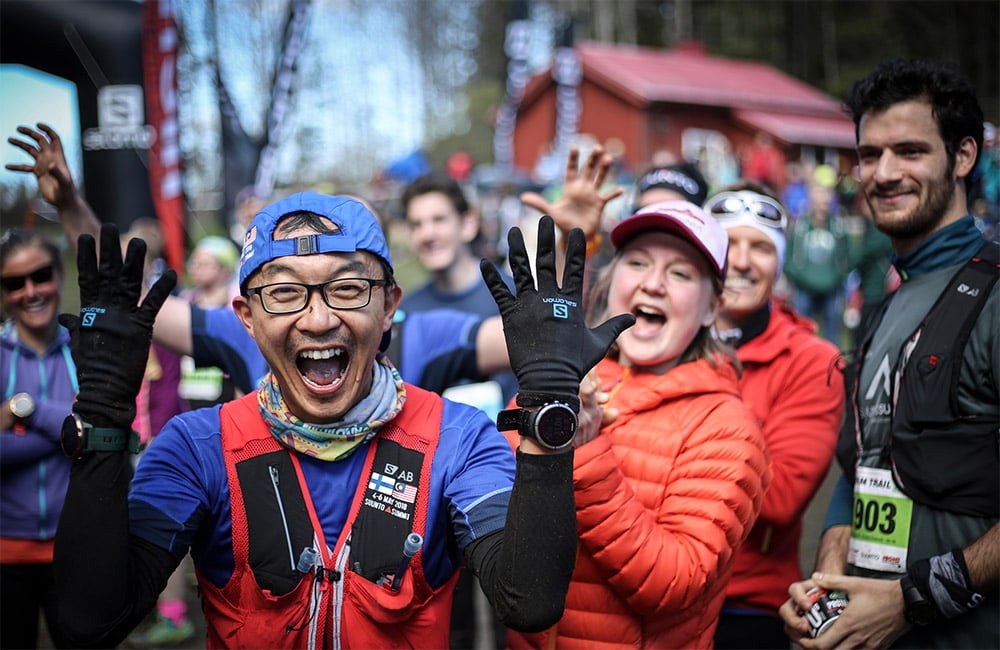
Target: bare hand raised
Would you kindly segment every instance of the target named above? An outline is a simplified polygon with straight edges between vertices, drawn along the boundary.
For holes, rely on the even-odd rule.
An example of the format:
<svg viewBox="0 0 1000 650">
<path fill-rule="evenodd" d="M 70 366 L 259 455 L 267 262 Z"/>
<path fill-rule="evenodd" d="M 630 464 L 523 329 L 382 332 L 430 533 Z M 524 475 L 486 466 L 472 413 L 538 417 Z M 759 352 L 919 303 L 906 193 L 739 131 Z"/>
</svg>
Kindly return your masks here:
<svg viewBox="0 0 1000 650">
<path fill-rule="evenodd" d="M 575 146 L 570 149 L 564 183 L 561 196 L 556 202 L 551 204 L 540 195 L 532 192 L 522 194 L 519 199 L 525 204 L 551 216 L 559 229 L 564 235 L 574 228 L 580 228 L 588 240 L 600 230 L 601 218 L 606 204 L 624 193 L 625 189 L 619 186 L 602 194 L 601 189 L 607 179 L 613 159 L 599 146 L 592 150 L 582 170 L 578 170 L 579 149 Z"/>
<path fill-rule="evenodd" d="M 34 143 L 12 137 L 8 138 L 8 143 L 24 151 L 34 159 L 33 164 L 6 164 L 5 168 L 12 171 L 32 173 L 36 176 L 40 192 L 45 200 L 58 208 L 66 207 L 76 200 L 76 190 L 66 160 L 60 138 L 53 128 L 43 123 L 37 123 L 38 131 L 23 125 L 17 127 L 17 132 L 31 139 Z"/>
</svg>

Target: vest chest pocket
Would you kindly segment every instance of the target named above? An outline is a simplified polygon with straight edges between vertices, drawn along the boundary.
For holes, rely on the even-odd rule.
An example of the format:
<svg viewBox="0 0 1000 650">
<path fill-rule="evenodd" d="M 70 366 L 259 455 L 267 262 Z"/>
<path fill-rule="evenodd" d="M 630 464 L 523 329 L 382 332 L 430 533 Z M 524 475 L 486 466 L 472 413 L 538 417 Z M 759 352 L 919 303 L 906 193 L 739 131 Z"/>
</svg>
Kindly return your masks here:
<svg viewBox="0 0 1000 650">
<path fill-rule="evenodd" d="M 931 506 L 978 517 L 996 517 L 1000 511 L 1000 483 L 997 478 L 1000 467 L 1000 450 L 995 418 L 968 418 L 951 422 L 948 429 L 933 425 L 916 432 L 894 432 L 892 443 L 893 462 L 902 480 L 904 490 L 917 501 Z"/>
<path fill-rule="evenodd" d="M 238 463 L 236 467 L 244 496 L 249 550 L 248 563 L 261 589 L 277 597 L 291 592 L 304 576 L 297 568 L 299 558 L 306 547 L 312 547 L 314 535 L 309 515 L 295 470 L 287 451 L 280 451 L 256 456 Z"/>
<path fill-rule="evenodd" d="M 341 627 L 344 635 L 344 647 L 370 647 L 375 646 L 400 648 L 409 647 L 447 647 L 452 594 L 458 573 L 436 590 L 431 590 L 415 569 L 416 557 L 406 571 L 397 592 L 370 581 L 350 571 L 345 572 L 343 619 Z"/>
<path fill-rule="evenodd" d="M 392 440 L 383 438 L 379 440 L 359 509 L 351 531 L 351 552 L 348 569 L 374 583 L 380 582 L 385 576 L 395 574 L 401 564 L 406 536 L 412 532 L 423 533 L 423 517 L 418 521 L 417 509 L 421 502 L 421 477 L 425 455 L 422 451 L 407 448 Z"/>
</svg>

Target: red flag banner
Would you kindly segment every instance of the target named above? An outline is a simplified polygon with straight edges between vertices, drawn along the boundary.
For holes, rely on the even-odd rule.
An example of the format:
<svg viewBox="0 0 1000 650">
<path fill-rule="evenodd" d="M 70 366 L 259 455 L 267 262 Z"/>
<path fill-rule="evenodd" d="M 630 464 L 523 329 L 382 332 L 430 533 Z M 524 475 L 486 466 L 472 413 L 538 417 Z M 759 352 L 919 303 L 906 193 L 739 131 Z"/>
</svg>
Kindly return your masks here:
<svg viewBox="0 0 1000 650">
<path fill-rule="evenodd" d="M 152 200 L 164 237 L 166 260 L 181 275 L 184 269 L 184 236 L 185 232 L 177 97 L 176 64 L 178 48 L 178 36 L 174 17 L 172 0 L 144 0 L 142 40 L 144 81 L 148 123 L 155 129 L 156 138 L 149 148 L 148 162 Z"/>
</svg>

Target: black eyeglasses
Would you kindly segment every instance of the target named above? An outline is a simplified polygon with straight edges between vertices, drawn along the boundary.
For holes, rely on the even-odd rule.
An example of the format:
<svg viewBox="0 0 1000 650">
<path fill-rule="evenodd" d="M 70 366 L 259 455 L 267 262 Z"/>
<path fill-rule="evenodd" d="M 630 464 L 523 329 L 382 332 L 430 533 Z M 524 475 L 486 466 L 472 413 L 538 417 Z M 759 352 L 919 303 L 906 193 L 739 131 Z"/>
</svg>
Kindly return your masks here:
<svg viewBox="0 0 1000 650">
<path fill-rule="evenodd" d="M 785 230 L 788 225 L 788 218 L 780 204 L 766 196 L 751 191 L 743 190 L 734 192 L 723 192 L 709 199 L 704 206 L 706 211 L 713 215 L 719 221 L 740 216 L 746 214 L 762 224 L 773 228 Z"/>
<path fill-rule="evenodd" d="M 13 276 L 6 276 L 0 279 L 0 284 L 4 291 L 11 292 L 17 291 L 23 288 L 29 278 L 35 285 L 47 283 L 53 280 L 54 274 L 54 269 L 53 265 L 48 265 L 25 275 Z"/>
<path fill-rule="evenodd" d="M 351 310 L 364 308 L 370 303 L 373 286 L 386 286 L 389 282 L 384 279 L 356 278 L 341 278 L 317 284 L 309 284 L 289 282 L 274 283 L 246 289 L 248 295 L 257 294 L 265 311 L 272 314 L 287 314 L 301 311 L 308 303 L 313 289 L 319 289 L 327 306 L 337 310 Z"/>
</svg>

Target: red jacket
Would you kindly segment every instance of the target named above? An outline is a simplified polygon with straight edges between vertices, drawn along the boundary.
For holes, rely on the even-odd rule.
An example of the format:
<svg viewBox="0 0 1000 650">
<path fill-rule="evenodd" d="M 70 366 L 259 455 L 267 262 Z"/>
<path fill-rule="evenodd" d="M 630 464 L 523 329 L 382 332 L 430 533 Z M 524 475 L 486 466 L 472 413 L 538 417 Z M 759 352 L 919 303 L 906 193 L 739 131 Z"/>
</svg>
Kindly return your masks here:
<svg viewBox="0 0 1000 650">
<path fill-rule="evenodd" d="M 766 494 L 756 523 L 737 555 L 734 572 L 726 593 L 726 607 L 762 610 L 777 617 L 777 608 L 788 599 L 788 585 L 801 579 L 799 548 L 803 514 L 826 475 L 831 462 L 843 414 L 844 386 L 839 352 L 834 345 L 815 335 L 816 325 L 786 307 L 773 303 L 770 321 L 763 333 L 737 349 L 737 355 L 744 368 L 740 385 L 744 402 L 761 424 L 771 457 L 773 480 Z"/>
<path fill-rule="evenodd" d="M 574 482 L 580 543 L 576 568 L 568 591 L 564 616 L 557 626 L 541 634 L 524 635 L 509 631 L 508 642 L 511 647 L 666 648 L 710 647 L 735 551 L 750 529 L 771 476 L 764 440 L 754 418 L 740 402 L 735 370 L 723 361 L 715 370 L 705 360 L 684 364 L 662 375 L 635 373 L 606 358 L 597 367 L 604 389 L 612 393 L 610 402 L 621 414 L 593 440 L 575 450 Z"/>
</svg>

